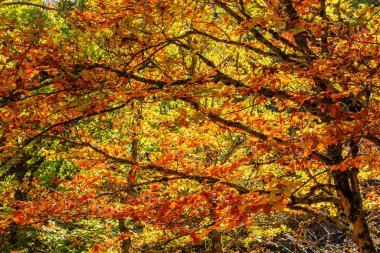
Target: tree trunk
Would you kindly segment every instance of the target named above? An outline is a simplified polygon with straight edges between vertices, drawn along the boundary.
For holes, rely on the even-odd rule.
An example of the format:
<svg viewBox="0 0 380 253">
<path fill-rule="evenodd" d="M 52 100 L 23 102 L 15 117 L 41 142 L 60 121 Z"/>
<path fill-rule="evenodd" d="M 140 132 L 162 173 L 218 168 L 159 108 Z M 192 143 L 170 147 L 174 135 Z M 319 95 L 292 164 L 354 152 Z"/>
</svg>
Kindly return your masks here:
<svg viewBox="0 0 380 253">
<path fill-rule="evenodd" d="M 133 132 L 133 138 L 131 144 L 131 153 L 133 161 L 134 162 L 138 162 L 139 158 L 139 139 L 137 134 Z M 129 253 L 132 245 L 132 241 L 130 237 L 126 239 L 122 239 L 120 244 L 121 252 L 122 253 Z M 142 108 L 141 103 L 139 103 L 135 113 L 135 120 L 136 120 L 135 124 L 137 125 L 138 129 L 142 129 L 141 128 Z M 119 224 L 119 229 L 120 233 L 122 233 L 129 232 L 125 219 L 120 219 L 118 220 Z M 132 184 L 131 178 L 127 178 L 128 184 Z M 133 168 L 131 168 L 130 174 L 134 173 Z M 133 193 L 130 189 L 127 194 L 131 194 Z M 130 109 L 134 110 L 134 103 L 132 103 L 132 108 Z M 121 202 L 124 202 L 124 199 L 122 197 Z"/>
<path fill-rule="evenodd" d="M 122 239 L 120 245 L 121 253 L 128 253 L 130 252 L 131 244 L 131 239 L 129 238 L 125 239 Z M 119 224 L 119 231 L 122 233 L 128 232 L 129 231 L 126 225 L 126 221 L 124 219 L 120 219 L 118 220 Z"/>
<path fill-rule="evenodd" d="M 336 186 L 336 190 L 340 200 L 342 210 L 348 218 L 352 226 L 353 233 L 352 235 L 352 239 L 356 244 L 358 248 L 360 253 L 375 253 L 377 252 L 370 234 L 369 227 L 365 217 L 359 185 L 359 182 L 357 177 L 358 171 L 355 167 L 354 169 L 348 169 L 344 172 L 338 171 L 334 171 L 333 174 L 334 181 Z"/>
<path fill-rule="evenodd" d="M 375 253 L 377 252 L 371 236 L 368 224 L 366 220 L 363 208 L 363 203 L 359 185 L 358 174 L 359 170 L 356 168 L 348 168 L 344 171 L 337 170 L 332 172 L 336 191 L 340 200 L 341 210 L 348 219 L 352 227 L 353 234 L 349 235 L 353 241 L 357 246 L 360 253 Z M 342 155 L 342 147 L 341 143 L 336 145 L 330 145 L 328 152 L 329 156 L 336 165 L 343 160 Z M 351 147 L 352 156 L 355 157 L 358 151 L 356 145 Z"/>
<path fill-rule="evenodd" d="M 222 253 L 224 252 L 222 242 L 222 234 L 219 232 L 215 230 L 214 230 L 210 233 L 210 237 L 212 242 L 212 247 L 210 251 L 210 252 L 215 253 Z"/>
<path fill-rule="evenodd" d="M 9 243 L 12 245 L 16 245 L 19 241 L 19 228 L 17 223 L 16 222 L 12 222 L 9 227 L 10 227 L 9 238 Z M 13 166 L 13 170 L 15 175 L 15 180 L 21 184 L 23 179 L 27 173 L 27 169 L 23 163 L 20 163 Z M 14 195 L 14 199 L 17 201 L 24 201 L 26 200 L 26 196 L 24 192 L 23 193 L 21 189 L 16 189 Z M 26 161 L 22 161 L 25 162 L 26 164 Z M 15 209 L 18 210 L 18 208 Z"/>
</svg>

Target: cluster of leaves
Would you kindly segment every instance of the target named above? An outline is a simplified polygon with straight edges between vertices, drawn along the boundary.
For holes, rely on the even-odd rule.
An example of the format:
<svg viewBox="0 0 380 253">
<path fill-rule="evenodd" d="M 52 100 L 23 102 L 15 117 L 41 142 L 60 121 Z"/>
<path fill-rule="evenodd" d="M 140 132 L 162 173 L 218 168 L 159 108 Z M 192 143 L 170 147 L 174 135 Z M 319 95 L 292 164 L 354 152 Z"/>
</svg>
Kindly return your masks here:
<svg viewBox="0 0 380 253">
<path fill-rule="evenodd" d="M 341 251 L 375 252 L 379 241 L 379 159 L 380 131 L 379 125 L 380 7 L 376 1 L 288 0 L 206 0 L 202 1 L 112 0 L 71 2 L 67 0 L 53 3 L 0 1 L 0 168 L 1 184 L 0 215 L 1 251 L 22 250 L 26 252 L 100 252 L 199 251 L 220 252 L 280 250 L 285 253 L 300 250 L 306 252 Z"/>
</svg>

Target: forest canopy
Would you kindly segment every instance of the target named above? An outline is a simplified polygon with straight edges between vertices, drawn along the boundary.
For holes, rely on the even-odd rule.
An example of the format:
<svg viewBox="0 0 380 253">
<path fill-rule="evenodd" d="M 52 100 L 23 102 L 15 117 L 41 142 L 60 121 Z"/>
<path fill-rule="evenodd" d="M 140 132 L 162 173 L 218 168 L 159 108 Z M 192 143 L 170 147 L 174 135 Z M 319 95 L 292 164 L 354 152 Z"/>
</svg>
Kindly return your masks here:
<svg viewBox="0 0 380 253">
<path fill-rule="evenodd" d="M 376 253 L 380 243 L 380 169 L 380 40 L 380 2 L 375 0 L 94 0 L 24 1 L 0 0 L 0 252 L 337 252 Z"/>
</svg>

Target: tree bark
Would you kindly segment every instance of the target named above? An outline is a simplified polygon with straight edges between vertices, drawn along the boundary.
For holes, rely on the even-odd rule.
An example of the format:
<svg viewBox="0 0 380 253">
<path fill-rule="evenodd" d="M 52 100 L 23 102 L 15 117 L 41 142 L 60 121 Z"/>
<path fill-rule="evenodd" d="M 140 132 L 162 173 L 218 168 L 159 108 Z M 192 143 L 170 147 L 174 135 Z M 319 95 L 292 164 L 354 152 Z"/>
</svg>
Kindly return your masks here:
<svg viewBox="0 0 380 253">
<path fill-rule="evenodd" d="M 121 253 L 128 253 L 130 252 L 131 244 L 131 239 L 129 238 L 125 239 L 122 239 L 120 245 Z M 120 233 L 124 233 L 129 231 L 126 225 L 126 221 L 124 219 L 120 219 L 118 220 L 119 224 L 119 229 Z"/>
<path fill-rule="evenodd" d="M 212 247 L 210 251 L 210 252 L 215 253 L 223 253 L 224 251 L 222 243 L 222 234 L 219 232 L 215 230 L 212 230 L 211 234 L 210 232 L 210 236 L 212 243 Z"/>
<path fill-rule="evenodd" d="M 341 210 L 344 216 L 346 216 L 351 224 L 352 228 L 352 235 L 349 235 L 353 241 L 357 246 L 360 253 L 376 253 L 377 251 L 373 242 L 363 208 L 363 203 L 359 185 L 358 174 L 359 170 L 356 168 L 348 168 L 344 171 L 337 170 L 332 172 L 332 176 L 335 184 L 335 189 L 340 200 Z M 328 150 L 329 156 L 335 164 L 342 162 L 342 147 L 341 143 L 336 145 L 331 145 Z M 352 146 L 352 156 L 355 157 L 358 151 L 356 146 Z"/>
<path fill-rule="evenodd" d="M 369 227 L 365 217 L 363 207 L 361 194 L 359 186 L 359 182 L 357 176 L 358 172 L 357 168 L 347 169 L 347 170 L 343 172 L 339 171 L 334 171 L 333 174 L 334 181 L 336 186 L 336 190 L 340 200 L 342 210 L 349 220 L 352 226 L 353 233 L 351 237 L 356 244 L 358 248 L 360 253 L 375 253 L 377 252 L 370 234 Z"/>
<path fill-rule="evenodd" d="M 132 139 L 133 137 L 131 144 L 131 153 L 133 161 L 134 162 L 138 162 L 139 158 L 139 138 L 137 134 L 133 134 Z M 129 253 L 131 249 L 132 243 L 131 238 L 126 238 L 128 239 L 122 239 L 120 243 L 121 253 Z M 139 103 L 136 110 L 135 115 L 135 124 L 137 125 L 138 129 L 141 129 L 142 110 L 142 106 L 141 103 Z M 130 232 L 126 224 L 126 220 L 124 219 L 120 219 L 118 220 L 119 224 L 119 229 L 120 233 Z M 128 184 L 132 184 L 131 179 L 127 178 Z M 134 103 L 132 103 L 132 108 L 130 109 L 134 110 Z M 133 169 L 132 167 L 130 173 L 134 173 Z M 132 190 L 127 193 L 132 194 Z M 122 198 L 122 202 L 124 201 Z"/>
</svg>

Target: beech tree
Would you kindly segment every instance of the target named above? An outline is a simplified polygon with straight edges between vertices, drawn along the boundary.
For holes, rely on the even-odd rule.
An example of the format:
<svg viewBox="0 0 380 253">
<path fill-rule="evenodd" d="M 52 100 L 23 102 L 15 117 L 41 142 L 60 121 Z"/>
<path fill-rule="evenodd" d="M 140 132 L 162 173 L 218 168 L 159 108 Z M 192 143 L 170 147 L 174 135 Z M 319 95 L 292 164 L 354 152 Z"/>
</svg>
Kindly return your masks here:
<svg viewBox="0 0 380 253">
<path fill-rule="evenodd" d="M 71 243 L 93 252 L 135 252 L 162 249 L 170 251 L 195 249 L 200 242 L 209 240 L 209 252 L 233 251 L 233 242 L 227 234 L 241 230 L 252 231 L 260 220 L 282 214 L 303 215 L 318 223 L 328 224 L 345 235 L 352 242 L 350 251 L 375 252 L 379 241 L 378 221 L 379 193 L 379 69 L 380 65 L 379 28 L 379 3 L 375 1 L 277 0 L 250 1 L 242 0 L 179 0 L 173 1 L 141 0 L 104 0 L 75 3 L 64 1 L 53 3 L 1 1 L 0 148 L 2 201 L 0 228 L 6 250 L 21 250 L 20 238 L 25 228 L 41 234 L 25 247 L 31 251 L 44 250 L 42 233 L 59 233 L 64 226 L 79 229 L 88 226 L 97 227 L 97 232 L 73 239 Z"/>
</svg>

